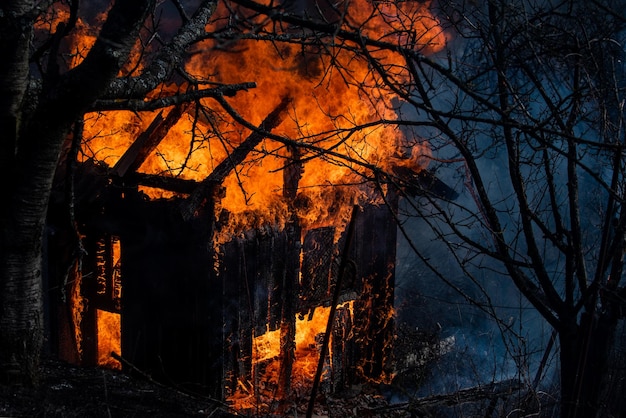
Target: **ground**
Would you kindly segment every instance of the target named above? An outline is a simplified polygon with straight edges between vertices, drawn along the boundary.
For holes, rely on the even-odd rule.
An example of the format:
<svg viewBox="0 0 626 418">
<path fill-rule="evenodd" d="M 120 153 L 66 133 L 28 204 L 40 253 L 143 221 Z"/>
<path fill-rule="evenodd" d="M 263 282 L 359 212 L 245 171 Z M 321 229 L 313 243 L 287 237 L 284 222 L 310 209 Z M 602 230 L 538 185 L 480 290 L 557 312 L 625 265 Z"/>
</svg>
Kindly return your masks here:
<svg viewBox="0 0 626 418">
<path fill-rule="evenodd" d="M 62 362 L 49 360 L 43 362 L 41 383 L 38 388 L 0 386 L 0 418 L 11 417 L 82 418 L 87 417 L 102 418 L 129 417 L 200 417 L 225 418 L 241 416 L 259 416 L 252 413 L 235 413 L 225 404 L 200 395 L 185 393 L 174 388 L 165 386 L 144 377 L 132 376 L 116 370 L 73 366 Z M 406 411 L 402 412 L 389 407 L 383 398 L 374 387 L 359 386 L 349 396 L 345 395 L 332 399 L 320 399 L 320 405 L 315 408 L 315 417 L 351 417 L 355 415 L 365 417 L 394 417 L 407 416 Z M 308 399 L 304 397 L 283 409 L 280 415 L 271 415 L 271 417 L 293 416 L 305 416 Z"/>
<path fill-rule="evenodd" d="M 109 369 L 76 367 L 58 361 L 44 361 L 41 382 L 38 388 L 0 386 L 0 417 L 102 417 L 106 418 L 121 417 L 224 417 L 235 416 L 228 413 L 226 406 L 205 397 L 187 394 L 146 379 L 129 376 L 121 372 Z"/>
<path fill-rule="evenodd" d="M 59 361 L 44 361 L 42 369 L 42 379 L 38 388 L 0 386 L 0 418 L 34 417 L 63 418 L 172 417 L 201 417 L 224 418 L 251 417 L 279 418 L 286 417 L 305 417 L 308 404 L 308 392 L 288 403 L 264 405 L 266 411 L 272 409 L 272 414 L 250 411 L 237 413 L 229 408 L 227 404 L 196 394 L 187 393 L 158 383 L 145 376 L 130 375 L 117 370 L 73 366 Z M 439 395 L 391 405 L 381 393 L 389 390 L 376 385 L 357 385 L 331 397 L 319 394 L 314 410 L 313 418 L 384 418 L 458 416 L 459 411 L 464 411 L 461 415 L 469 417 L 484 417 L 486 409 L 493 412 L 487 416 L 528 416 L 526 412 L 541 410 L 527 399 L 521 403 L 519 388 L 513 381 L 505 381 L 500 383 L 471 388 L 448 395 Z"/>
</svg>

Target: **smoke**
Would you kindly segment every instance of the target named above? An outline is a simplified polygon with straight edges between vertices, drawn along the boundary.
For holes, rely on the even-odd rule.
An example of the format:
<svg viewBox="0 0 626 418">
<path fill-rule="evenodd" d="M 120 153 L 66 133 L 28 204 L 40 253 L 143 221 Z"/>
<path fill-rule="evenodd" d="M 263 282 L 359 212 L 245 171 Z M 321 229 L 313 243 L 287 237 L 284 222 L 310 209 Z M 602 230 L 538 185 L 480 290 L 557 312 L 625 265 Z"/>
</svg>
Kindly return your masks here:
<svg viewBox="0 0 626 418">
<path fill-rule="evenodd" d="M 475 268 L 468 271 L 474 276 L 473 280 L 451 259 L 447 248 L 434 235 L 424 219 L 416 218 L 406 219 L 404 227 L 419 251 L 420 255 L 434 264 L 447 283 L 430 271 L 415 253 L 404 237 L 398 239 L 396 274 L 396 309 L 398 322 L 428 335 L 437 335 L 437 341 L 453 341 L 425 365 L 425 377 L 414 389 L 414 396 L 425 396 L 443 393 L 513 378 L 520 378 L 528 382 L 533 381 L 551 330 L 541 317 L 520 294 L 511 280 L 497 271 L 497 267 L 485 259 Z"/>
<path fill-rule="evenodd" d="M 467 249 L 439 216 L 434 214 L 438 211 L 424 197 L 401 202 L 401 229 L 404 233 L 398 233 L 396 275 L 396 309 L 398 322 L 431 335 L 436 334 L 438 341 L 454 341 L 453 345 L 426 364 L 421 380 L 411 388 L 411 396 L 418 397 L 449 393 L 461 389 L 517 378 L 530 385 L 534 382 L 552 329 L 521 294 L 500 263 L 482 254 Z M 450 216 L 456 227 L 462 230 L 469 239 L 489 245 L 491 238 L 482 224 L 484 217 L 474 195 L 467 186 L 467 172 L 462 165 L 432 163 L 430 168 L 440 180 L 458 193 L 458 197 L 452 203 L 438 202 Z M 476 160 L 490 194 L 499 207 L 505 233 L 512 234 L 517 230 L 515 223 L 516 203 L 505 197 L 514 194 L 508 178 L 508 157 L 496 140 L 485 135 L 479 135 L 476 141 L 486 152 Z M 442 89 L 432 103 L 445 110 L 447 103 L 463 102 L 463 97 L 451 90 L 444 94 Z M 414 133 L 432 144 L 441 143 L 438 132 L 423 129 Z M 436 148 L 434 157 L 443 160 L 454 160 L 453 147 Z M 542 370 L 540 384 L 550 385 L 555 365 L 553 361 Z M 401 117 L 408 120 L 418 120 L 419 116 L 406 106 L 401 108 Z M 467 45 L 457 43 L 455 51 L 462 56 Z M 450 127 L 459 131 L 463 129 L 451 122 Z M 404 393 L 408 388 L 404 380 Z M 396 399 L 406 399 L 406 394 Z"/>
</svg>

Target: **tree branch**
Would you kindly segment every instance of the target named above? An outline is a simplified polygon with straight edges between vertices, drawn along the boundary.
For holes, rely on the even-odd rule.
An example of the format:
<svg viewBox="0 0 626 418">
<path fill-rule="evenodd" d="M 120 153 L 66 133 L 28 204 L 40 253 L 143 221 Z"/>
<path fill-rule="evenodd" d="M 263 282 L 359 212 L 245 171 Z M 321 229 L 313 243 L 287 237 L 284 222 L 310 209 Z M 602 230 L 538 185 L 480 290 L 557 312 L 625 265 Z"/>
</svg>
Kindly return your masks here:
<svg viewBox="0 0 626 418">
<path fill-rule="evenodd" d="M 208 89 L 196 90 L 184 93 L 176 94 L 152 100 L 134 99 L 108 99 L 96 101 L 89 111 L 102 111 L 119 110 L 142 111 L 149 111 L 193 101 L 205 98 L 213 98 L 225 96 L 234 96 L 237 92 L 246 91 L 256 87 L 256 83 L 252 82 L 226 85 Z"/>
<path fill-rule="evenodd" d="M 205 28 L 217 5 L 216 0 L 204 0 L 196 12 L 181 28 L 171 41 L 160 49 L 157 55 L 138 77 L 118 78 L 111 83 L 102 98 L 113 100 L 122 97 L 131 99 L 140 99 L 144 97 L 161 83 L 167 80 L 174 71 L 183 63 L 186 49 L 191 45 L 200 40 L 205 32 Z"/>
</svg>

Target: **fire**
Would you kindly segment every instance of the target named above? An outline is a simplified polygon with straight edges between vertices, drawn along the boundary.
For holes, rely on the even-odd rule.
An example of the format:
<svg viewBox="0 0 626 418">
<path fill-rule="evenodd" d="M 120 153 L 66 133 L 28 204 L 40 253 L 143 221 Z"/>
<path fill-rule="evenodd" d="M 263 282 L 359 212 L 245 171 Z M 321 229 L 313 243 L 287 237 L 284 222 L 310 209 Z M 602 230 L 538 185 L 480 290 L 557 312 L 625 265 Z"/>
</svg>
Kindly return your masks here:
<svg viewBox="0 0 626 418">
<path fill-rule="evenodd" d="M 240 40 L 230 48 L 214 40 L 205 42 L 187 62 L 185 68 L 189 75 L 219 83 L 255 82 L 257 87 L 228 99 L 232 107 L 250 123 L 257 124 L 286 96 L 292 99 L 288 117 L 273 133 L 323 149 L 328 148 L 347 156 L 348 161 L 306 153 L 296 209 L 303 227 L 340 226 L 346 223 L 350 206 L 355 199 L 368 200 L 367 188 L 350 187 L 363 182 L 362 176 L 372 176 L 362 165 L 369 165 L 388 170 L 391 164 L 407 164 L 405 156 L 409 154 L 415 170 L 423 169 L 427 163 L 428 146 L 417 138 L 407 138 L 392 124 L 367 125 L 378 119 L 393 121 L 396 117 L 392 94 L 379 88 L 380 80 L 367 61 L 338 46 L 328 46 L 332 60 L 318 47 Z M 197 119 L 195 109 L 184 115 L 139 170 L 146 173 L 176 176 L 184 179 L 203 180 L 219 162 L 223 161 L 249 132 L 231 121 L 210 99 L 204 99 Z M 226 194 L 220 206 L 229 212 L 232 225 L 226 235 L 267 223 L 281 223 L 289 216 L 288 204 L 282 196 L 283 182 L 282 171 L 291 158 L 283 144 L 266 139 L 224 183 Z M 363 27 L 363 34 L 371 38 L 397 43 L 431 53 L 444 46 L 445 38 L 425 5 L 417 2 L 370 2 L 362 0 L 348 3 L 344 29 Z M 134 112 L 112 111 L 88 116 L 83 159 L 94 158 L 112 165 L 152 120 L 157 112 Z M 400 56 L 389 52 L 373 51 L 390 68 L 402 68 Z M 228 10 L 221 4 L 211 29 L 218 30 Z M 152 198 L 163 197 L 162 192 L 144 189 Z M 394 73 L 394 77 L 406 77 L 406 74 Z M 173 90 L 170 86 L 160 92 Z"/>
<path fill-rule="evenodd" d="M 121 308 L 121 243 L 118 237 L 107 236 L 93 242 L 92 253 L 95 263 L 90 267 L 77 265 L 72 271 L 73 284 L 69 301 L 69 307 L 71 312 L 73 336 L 76 343 L 77 354 L 82 361 L 88 364 L 96 363 L 109 368 L 121 369 L 121 364 L 110 355 L 114 352 L 119 355 L 121 351 L 121 316 L 119 312 Z M 97 331 L 96 336 L 92 335 L 94 327 Z M 89 280 L 92 285 L 85 284 Z"/>
<path fill-rule="evenodd" d="M 108 312 L 103 310 L 97 310 L 97 319 L 98 339 L 97 343 L 98 359 L 98 365 L 116 369 L 121 369 L 121 365 L 119 361 L 112 357 L 111 354 L 113 352 L 119 355 L 121 352 L 121 318 L 120 314 Z"/>
<path fill-rule="evenodd" d="M 256 379 L 265 390 L 253 390 L 257 386 L 252 382 L 240 382 L 235 391 L 228 399 L 237 410 L 250 410 L 273 399 L 279 383 L 281 329 L 276 329 L 255 337 L 253 343 L 253 365 Z M 330 307 L 317 306 L 311 316 L 296 316 L 295 360 L 292 367 L 292 386 L 301 391 L 310 388 L 317 370 L 319 359 L 320 349 L 330 314 Z M 352 313 L 352 300 L 339 305 Z M 333 354 L 331 350 L 327 356 L 332 359 Z M 327 367 L 325 375 L 329 372 Z M 328 363 L 333 364 L 329 359 Z"/>
<path fill-rule="evenodd" d="M 188 73 L 200 76 L 211 72 L 220 82 L 229 83 L 254 80 L 258 87 L 245 94 L 240 94 L 230 100 L 231 105 L 246 119 L 257 123 L 284 97 L 293 97 L 293 104 L 289 116 L 274 133 L 290 138 L 297 138 L 322 148 L 330 148 L 348 156 L 353 161 L 338 161 L 331 158 L 318 158 L 306 162 L 299 186 L 301 200 L 306 202 L 306 210 L 299 213 L 304 227 L 310 228 L 328 225 L 340 225 L 346 222 L 351 201 L 356 197 L 367 198 L 359 188 L 342 186 L 363 182 L 360 175 L 369 175 L 358 163 L 384 167 L 391 157 L 397 155 L 400 147 L 413 146 L 425 154 L 427 148 L 423 143 L 405 144 L 401 132 L 391 126 L 378 125 L 367 127 L 363 126 L 379 118 L 393 120 L 395 116 L 390 96 L 382 94 L 376 87 L 377 81 L 367 62 L 339 49 L 333 53 L 333 63 L 313 49 L 305 50 L 299 45 L 281 45 L 279 49 L 270 43 L 247 43 L 242 41 L 237 47 L 237 53 L 216 51 L 209 45 L 207 49 L 214 51 L 208 56 L 194 56 L 187 65 Z M 260 210 L 276 199 L 277 193 L 282 188 L 281 169 L 290 160 L 281 151 L 284 146 L 266 140 L 263 152 L 277 156 L 246 168 L 245 177 L 233 178 L 226 188 L 232 192 L 244 188 L 253 199 L 247 200 L 243 193 L 229 192 L 222 203 L 232 213 L 243 213 L 253 208 Z M 338 198 L 344 201 L 335 213 L 327 213 Z"/>
<path fill-rule="evenodd" d="M 397 118 L 394 94 L 383 89 L 380 77 L 368 62 L 337 40 L 330 40 L 326 46 L 268 42 L 242 39 L 232 44 L 222 44 L 217 40 L 206 40 L 185 63 L 185 71 L 191 76 L 214 83 L 256 82 L 257 87 L 228 98 L 228 103 L 246 120 L 257 126 L 286 96 L 291 99 L 287 115 L 279 126 L 272 130 L 273 134 L 306 146 L 296 160 L 284 142 L 265 139 L 223 183 L 226 194 L 216 205 L 216 211 L 227 211 L 230 215 L 215 242 L 226 242 L 237 233 L 264 225 L 284 226 L 294 213 L 303 230 L 334 225 L 339 236 L 347 223 L 354 201 L 378 203 L 380 196 L 363 184 L 372 177 L 372 166 L 386 171 L 395 166 L 407 167 L 417 172 L 428 166 L 429 146 L 418 138 L 407 137 L 392 122 Z M 209 175 L 250 133 L 211 99 L 203 99 L 195 106 L 190 106 L 140 168 L 140 172 L 200 181 Z M 359 30 L 362 36 L 416 49 L 426 54 L 440 51 L 446 40 L 426 2 L 374 2 L 359 0 L 346 3 L 342 29 Z M 86 115 L 81 161 L 96 160 L 113 167 L 133 142 L 161 111 L 108 111 Z M 296 344 L 293 368 L 294 384 L 303 387 L 312 381 L 319 359 L 319 336 L 325 332 L 330 308 L 318 306 L 311 318 L 296 319 Z M 253 343 L 253 363 L 259 380 L 268 389 L 278 387 L 280 328 L 255 337 Z M 119 352 L 120 315 L 98 310 L 98 348 L 101 364 L 110 364 L 110 351 Z M 393 52 L 373 49 L 370 54 L 380 61 L 390 77 L 399 80 L 407 78 L 403 57 Z M 76 67 L 96 38 L 80 21 L 80 28 L 68 48 L 76 52 L 67 67 Z M 259 388 L 256 382 L 241 382 L 230 399 L 243 409 L 256 405 Z M 292 164 L 303 165 L 296 198 L 285 196 L 283 170 Z M 210 30 L 218 30 L 230 11 L 221 2 Z M 252 34 L 262 36 L 278 26 L 259 21 Z M 124 72 L 141 70 L 141 55 L 137 46 L 135 56 Z M 152 199 L 172 197 L 161 190 L 143 188 L 143 192 Z M 44 22 L 67 21 L 67 11 L 60 10 Z M 183 86 L 162 86 L 153 96 L 170 92 Z M 314 150 L 330 150 L 344 158 Z"/>
</svg>

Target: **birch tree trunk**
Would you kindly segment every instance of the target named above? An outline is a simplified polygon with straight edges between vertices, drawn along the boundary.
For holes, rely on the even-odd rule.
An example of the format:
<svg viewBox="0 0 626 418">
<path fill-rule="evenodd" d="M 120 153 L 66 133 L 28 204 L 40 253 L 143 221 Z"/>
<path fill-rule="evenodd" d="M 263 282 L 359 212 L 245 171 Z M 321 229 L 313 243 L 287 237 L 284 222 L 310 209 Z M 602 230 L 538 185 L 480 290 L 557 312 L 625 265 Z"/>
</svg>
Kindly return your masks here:
<svg viewBox="0 0 626 418">
<path fill-rule="evenodd" d="M 25 192 L 24 185 L 15 182 L 16 157 L 18 134 L 22 120 L 21 112 L 28 83 L 28 70 L 29 48 L 33 32 L 33 14 L 34 1 L 9 1 L 1 8 L 0 23 L 0 126 L 0 179 L 2 185 L 3 203 L 0 208 L 0 377 L 5 381 L 12 381 L 22 376 L 33 381 L 38 362 L 38 355 L 43 339 L 41 300 L 41 247 L 36 238 L 41 236 L 42 222 L 40 218 L 45 217 L 45 210 L 40 205 L 24 210 L 32 201 L 39 200 L 35 190 Z"/>
<path fill-rule="evenodd" d="M 3 200 L 0 211 L 0 380 L 9 383 L 36 383 L 43 338 L 42 285 L 42 240 L 52 183 L 62 145 L 72 124 L 104 92 L 126 61 L 141 26 L 155 2 L 151 0 L 132 2 L 116 2 L 109 12 L 98 39 L 81 65 L 63 74 L 55 74 L 41 87 L 26 94 L 30 82 L 34 87 L 38 81 L 29 80 L 29 59 L 33 25 L 38 12 L 34 1 L 7 1 L 0 9 L 0 108 L 0 132 L 1 136 L 0 159 Z"/>
</svg>

